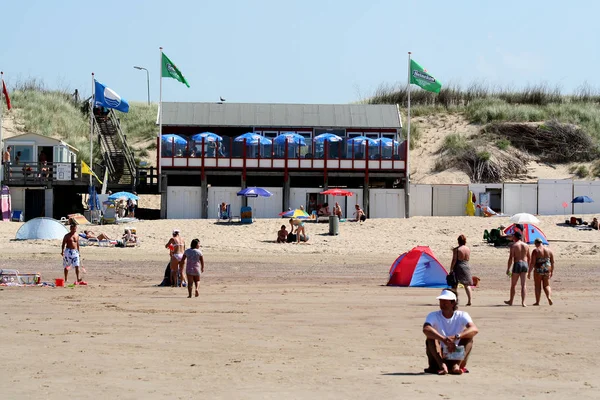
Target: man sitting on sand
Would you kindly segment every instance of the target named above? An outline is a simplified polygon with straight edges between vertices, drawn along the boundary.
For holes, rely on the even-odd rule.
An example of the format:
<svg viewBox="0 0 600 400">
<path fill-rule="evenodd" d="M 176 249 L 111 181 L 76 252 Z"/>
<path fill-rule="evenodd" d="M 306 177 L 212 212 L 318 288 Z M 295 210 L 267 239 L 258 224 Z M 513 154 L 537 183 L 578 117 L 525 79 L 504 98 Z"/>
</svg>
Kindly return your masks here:
<svg viewBox="0 0 600 400">
<path fill-rule="evenodd" d="M 458 375 L 468 372 L 466 366 L 473 344 L 473 337 L 478 333 L 478 329 L 467 312 L 458 311 L 458 300 L 456 292 L 450 289 L 444 289 L 438 297 L 440 310 L 429 313 L 423 326 L 423 332 L 427 338 L 426 343 L 426 349 L 429 365 L 425 372 L 441 375 L 452 374 Z"/>
<path fill-rule="evenodd" d="M 288 233 L 286 229 L 286 225 L 282 225 L 280 230 L 278 232 L 277 243 L 286 243 L 287 239 Z"/>
<path fill-rule="evenodd" d="M 355 210 L 354 214 L 356 217 L 356 222 L 362 222 L 366 221 L 367 218 L 365 213 L 360 207 L 357 203 L 355 206 Z"/>
<path fill-rule="evenodd" d="M 522 234 L 516 230 L 512 235 L 514 243 L 511 245 L 507 267 L 506 274 L 511 277 L 510 299 L 504 303 L 512 306 L 516 290 L 516 285 L 520 277 L 521 280 L 521 303 L 522 307 L 526 307 L 525 301 L 526 293 L 526 276 L 528 271 L 528 267 L 530 263 L 530 254 L 528 245 L 522 241 Z"/>
<path fill-rule="evenodd" d="M 590 224 L 590 227 L 594 230 L 600 230 L 600 228 L 598 220 L 595 216 Z"/>
</svg>

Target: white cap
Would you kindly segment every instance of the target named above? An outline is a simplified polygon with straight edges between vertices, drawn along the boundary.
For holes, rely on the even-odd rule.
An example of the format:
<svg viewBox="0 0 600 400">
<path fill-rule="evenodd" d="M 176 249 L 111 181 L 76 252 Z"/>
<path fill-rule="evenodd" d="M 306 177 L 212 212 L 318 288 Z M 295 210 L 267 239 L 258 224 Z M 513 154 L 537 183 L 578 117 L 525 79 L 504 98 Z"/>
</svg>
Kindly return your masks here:
<svg viewBox="0 0 600 400">
<path fill-rule="evenodd" d="M 178 229 L 173 229 L 173 235 L 180 233 L 180 230 Z"/>
<path fill-rule="evenodd" d="M 444 289 L 443 291 L 442 289 L 441 295 L 436 298 L 436 299 L 441 300 L 451 300 L 456 301 L 457 299 L 456 295 L 451 291 L 446 289 Z"/>
</svg>

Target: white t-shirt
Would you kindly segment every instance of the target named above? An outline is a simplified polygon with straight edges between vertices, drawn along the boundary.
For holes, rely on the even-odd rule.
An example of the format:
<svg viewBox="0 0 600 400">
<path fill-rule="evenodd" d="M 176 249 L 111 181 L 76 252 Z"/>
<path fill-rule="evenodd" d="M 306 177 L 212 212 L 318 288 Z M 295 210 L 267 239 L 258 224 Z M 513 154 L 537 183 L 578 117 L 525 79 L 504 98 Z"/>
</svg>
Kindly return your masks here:
<svg viewBox="0 0 600 400">
<path fill-rule="evenodd" d="M 431 325 L 440 334 L 451 338 L 457 334 L 461 333 L 465 328 L 467 324 L 473 322 L 469 314 L 463 311 L 454 311 L 453 315 L 450 319 L 446 319 L 443 315 L 441 310 L 440 310 L 429 313 L 425 322 Z M 441 343 L 443 348 L 445 349 L 445 344 Z"/>
</svg>

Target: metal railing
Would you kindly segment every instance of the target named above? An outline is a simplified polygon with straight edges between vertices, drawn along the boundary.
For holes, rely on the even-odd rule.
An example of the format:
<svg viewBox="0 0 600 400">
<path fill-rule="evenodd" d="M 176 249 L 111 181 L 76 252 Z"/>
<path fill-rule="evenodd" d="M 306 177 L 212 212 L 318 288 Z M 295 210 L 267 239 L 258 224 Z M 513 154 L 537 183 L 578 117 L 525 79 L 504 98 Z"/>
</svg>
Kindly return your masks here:
<svg viewBox="0 0 600 400">
<path fill-rule="evenodd" d="M 89 179 L 89 175 L 82 175 L 80 169 L 80 162 L 70 163 L 21 163 L 18 165 L 4 165 L 4 174 L 2 182 L 8 185 L 21 185 L 42 186 L 54 184 L 62 182 L 70 182 L 75 181 L 84 183 Z"/>
</svg>

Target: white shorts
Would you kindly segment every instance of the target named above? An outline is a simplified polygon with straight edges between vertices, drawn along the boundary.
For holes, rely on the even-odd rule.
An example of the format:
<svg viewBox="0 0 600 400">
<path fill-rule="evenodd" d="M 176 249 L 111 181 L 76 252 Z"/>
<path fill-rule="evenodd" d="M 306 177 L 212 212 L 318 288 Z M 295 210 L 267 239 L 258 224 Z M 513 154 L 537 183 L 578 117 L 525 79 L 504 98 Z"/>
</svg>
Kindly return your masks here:
<svg viewBox="0 0 600 400">
<path fill-rule="evenodd" d="M 80 265 L 80 258 L 79 251 L 75 249 L 71 249 L 67 248 L 64 252 L 63 261 L 63 266 L 64 268 L 68 268 L 72 266 L 75 267 L 79 267 Z"/>
</svg>

